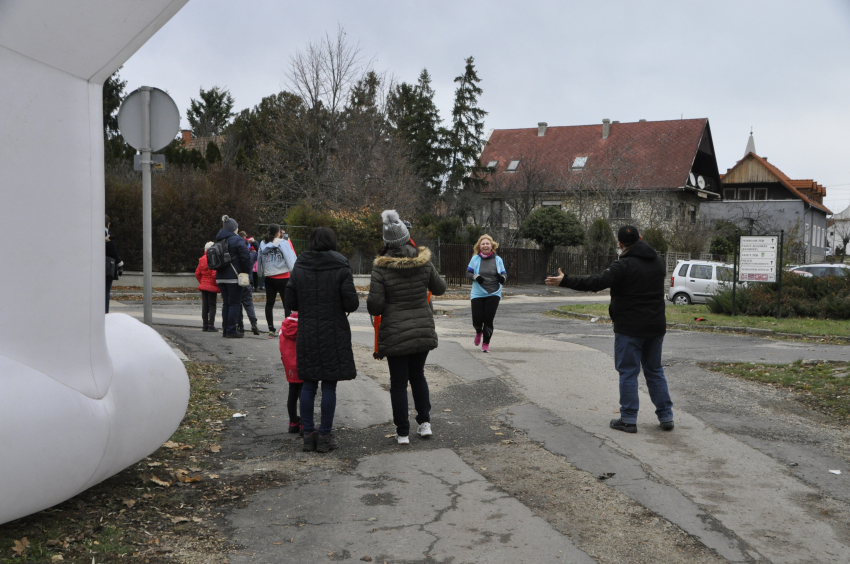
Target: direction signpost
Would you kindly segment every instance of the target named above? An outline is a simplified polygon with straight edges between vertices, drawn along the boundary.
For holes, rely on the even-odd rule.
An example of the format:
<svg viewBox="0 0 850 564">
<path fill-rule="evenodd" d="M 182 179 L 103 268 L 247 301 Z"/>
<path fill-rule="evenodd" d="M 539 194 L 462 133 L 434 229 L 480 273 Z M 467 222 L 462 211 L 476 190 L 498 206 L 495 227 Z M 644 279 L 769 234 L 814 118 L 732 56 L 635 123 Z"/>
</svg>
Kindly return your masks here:
<svg viewBox="0 0 850 564">
<path fill-rule="evenodd" d="M 784 244 L 784 229 L 779 236 L 739 236 L 736 248 L 736 259 L 737 275 L 735 279 L 735 285 L 739 282 L 779 282 L 778 295 L 777 319 L 781 318 L 781 274 L 782 248 Z M 735 294 L 733 286 L 733 315 L 735 315 Z"/>
<path fill-rule="evenodd" d="M 151 159 L 151 153 L 167 146 L 175 137 L 179 130 L 180 117 L 177 106 L 168 94 L 157 88 L 143 86 L 128 95 L 122 103 L 118 115 L 119 129 L 125 141 L 131 146 L 141 152 L 140 164 L 142 172 L 143 194 L 143 284 L 144 322 L 148 325 L 152 324 L 152 251 L 151 188 L 151 166 L 157 162 Z"/>
</svg>

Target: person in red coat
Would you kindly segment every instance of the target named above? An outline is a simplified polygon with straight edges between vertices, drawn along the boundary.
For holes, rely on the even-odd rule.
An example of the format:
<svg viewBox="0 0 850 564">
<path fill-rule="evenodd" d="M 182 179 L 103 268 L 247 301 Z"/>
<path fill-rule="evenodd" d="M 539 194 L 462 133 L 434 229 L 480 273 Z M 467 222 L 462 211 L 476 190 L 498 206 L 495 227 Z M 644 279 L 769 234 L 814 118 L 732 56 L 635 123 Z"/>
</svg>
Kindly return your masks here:
<svg viewBox="0 0 850 564">
<path fill-rule="evenodd" d="M 214 243 L 208 241 L 205 246 L 205 253 L 199 260 L 195 273 L 196 278 L 199 283 L 198 289 L 201 291 L 202 301 L 202 310 L 203 332 L 216 332 L 219 330 L 214 326 L 216 311 L 217 294 L 221 292 L 216 281 L 216 272 L 208 268 L 206 252 Z"/>
<path fill-rule="evenodd" d="M 289 427 L 289 433 L 302 433 L 301 419 L 298 415 L 297 407 L 304 380 L 298 379 L 296 343 L 298 326 L 298 312 L 294 311 L 282 322 L 279 334 L 279 345 L 281 357 L 289 387 L 287 405 L 290 422 Z"/>
</svg>

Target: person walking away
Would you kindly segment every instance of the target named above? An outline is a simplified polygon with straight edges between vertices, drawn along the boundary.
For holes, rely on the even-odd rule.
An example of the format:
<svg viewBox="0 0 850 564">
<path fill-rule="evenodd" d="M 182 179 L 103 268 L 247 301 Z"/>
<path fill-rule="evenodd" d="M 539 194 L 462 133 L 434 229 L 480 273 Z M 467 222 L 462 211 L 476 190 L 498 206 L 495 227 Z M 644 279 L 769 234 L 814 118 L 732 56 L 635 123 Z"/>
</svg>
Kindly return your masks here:
<svg viewBox="0 0 850 564">
<path fill-rule="evenodd" d="M 501 292 L 507 276 L 503 260 L 495 252 L 498 245 L 489 234 L 485 234 L 480 236 L 474 247 L 474 254 L 467 268 L 467 278 L 473 281 L 470 296 L 473 326 L 476 333 L 474 340 L 474 346 L 482 345 L 482 352 L 488 353 L 491 339 L 494 329 L 494 320 L 501 298 Z"/>
<path fill-rule="evenodd" d="M 446 284 L 430 261 L 432 252 L 426 247 L 417 248 L 410 239 L 409 231 L 394 209 L 382 212 L 384 244 L 374 261 L 367 301 L 368 312 L 374 316 L 381 316 L 378 332 L 378 357 L 387 359 L 390 375 L 390 392 L 397 444 L 409 444 L 410 427 L 407 390 L 409 382 L 416 412 L 417 432 L 422 438 L 431 436 L 430 412 L 431 408 L 429 390 L 424 370 L 428 353 L 439 345 L 433 315 L 429 302 L 429 293 L 438 296 L 445 292 Z"/>
<path fill-rule="evenodd" d="M 567 276 L 558 268 L 558 275 L 546 278 L 546 285 L 560 286 L 582 291 L 599 291 L 610 287 L 611 300 L 609 310 L 615 335 L 614 348 L 615 366 L 619 374 L 620 418 L 610 420 L 610 428 L 630 433 L 637 433 L 636 423 L 639 408 L 638 377 L 642 368 L 651 400 L 656 408 L 655 412 L 662 429 L 668 431 L 674 429 L 672 403 L 661 362 L 663 338 L 666 332 L 664 285 L 666 274 L 665 263 L 651 246 L 643 242 L 636 227 L 627 225 L 620 228 L 618 235 L 619 258 L 600 274 L 580 278 Z"/>
<path fill-rule="evenodd" d="M 195 276 L 199 283 L 198 289 L 200 290 L 202 299 L 202 319 L 204 332 L 217 332 L 218 330 L 215 325 L 217 295 L 220 291 L 215 278 L 215 272 L 209 269 L 207 259 L 206 252 L 214 243 L 210 241 L 205 244 L 204 253 L 199 259 L 195 272 Z"/>
<path fill-rule="evenodd" d="M 336 403 L 336 388 L 339 381 L 353 380 L 356 376 L 348 314 L 359 309 L 359 300 L 348 261 L 337 249 L 337 238 L 332 229 L 318 226 L 312 230 L 308 242 L 308 250 L 302 253 L 293 268 L 285 294 L 286 307 L 299 313 L 299 328 L 296 340 L 298 375 L 304 381 L 301 396 L 301 414 L 304 436 L 303 451 L 326 452 L 336 449 L 339 443 L 331 433 Z M 317 431 L 314 421 L 314 399 L 321 382 L 321 423 Z"/>
<path fill-rule="evenodd" d="M 288 392 L 287 407 L 289 418 L 289 433 L 302 433 L 301 417 L 299 417 L 297 408 L 303 385 L 303 381 L 298 377 L 297 366 L 297 354 L 296 345 L 298 326 L 298 312 L 293 312 L 281 324 L 279 339 L 279 345 L 282 361 L 288 384 Z"/>
<path fill-rule="evenodd" d="M 256 241 L 249 242 L 250 257 L 251 255 L 252 271 L 251 277 L 252 287 L 254 292 L 258 291 L 258 256 L 259 246 Z"/>
<path fill-rule="evenodd" d="M 250 255 L 245 240 L 237 234 L 238 226 L 237 222 L 225 214 L 222 218 L 223 227 L 216 236 L 216 242 L 226 240 L 232 262 L 216 271 L 216 282 L 220 289 L 222 296 L 222 311 L 223 337 L 228 338 L 242 338 L 245 333 L 237 331 L 237 324 L 241 313 L 244 290 L 238 283 L 238 274 L 250 272 Z"/>
<path fill-rule="evenodd" d="M 264 279 L 266 290 L 266 296 L 265 315 L 269 330 L 269 338 L 274 338 L 276 333 L 274 323 L 273 310 L 278 294 L 284 307 L 285 316 L 289 318 L 290 310 L 286 307 L 285 296 L 285 290 L 297 258 L 292 244 L 287 235 L 278 224 L 270 224 L 260 244 L 260 250 L 258 262 L 258 274 Z"/>
<path fill-rule="evenodd" d="M 111 223 L 109 216 L 105 214 L 105 247 L 106 261 L 108 265 L 106 275 L 106 294 L 105 313 L 109 313 L 109 304 L 111 296 L 111 289 L 114 281 L 118 280 L 123 271 L 123 262 L 118 252 L 116 243 L 110 234 L 109 230 Z"/>
</svg>

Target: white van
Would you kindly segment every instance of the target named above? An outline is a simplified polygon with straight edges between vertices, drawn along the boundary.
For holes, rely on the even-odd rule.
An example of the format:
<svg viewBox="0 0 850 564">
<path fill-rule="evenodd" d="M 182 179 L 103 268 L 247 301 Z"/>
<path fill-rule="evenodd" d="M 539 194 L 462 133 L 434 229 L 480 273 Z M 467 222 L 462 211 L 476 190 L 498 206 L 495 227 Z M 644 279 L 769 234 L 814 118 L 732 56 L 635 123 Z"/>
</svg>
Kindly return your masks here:
<svg viewBox="0 0 850 564">
<path fill-rule="evenodd" d="M 733 265 L 718 262 L 694 260 L 683 261 L 679 260 L 671 278 L 671 283 L 667 298 L 676 305 L 687 305 L 693 303 L 705 303 L 708 297 L 713 296 L 723 285 L 733 283 L 734 269 Z"/>
</svg>

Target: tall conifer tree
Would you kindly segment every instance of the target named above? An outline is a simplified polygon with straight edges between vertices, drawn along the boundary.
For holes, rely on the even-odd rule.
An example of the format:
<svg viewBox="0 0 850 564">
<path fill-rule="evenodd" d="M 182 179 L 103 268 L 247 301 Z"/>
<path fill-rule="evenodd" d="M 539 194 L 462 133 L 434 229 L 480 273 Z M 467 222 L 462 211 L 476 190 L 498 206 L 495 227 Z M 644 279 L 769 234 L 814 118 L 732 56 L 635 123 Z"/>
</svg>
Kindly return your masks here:
<svg viewBox="0 0 850 564">
<path fill-rule="evenodd" d="M 454 80 L 458 85 L 455 94 L 451 128 L 446 132 L 444 146 L 446 151 L 447 179 L 447 195 L 455 195 L 466 186 L 474 187 L 477 182 L 474 174 L 479 168 L 477 160 L 483 145 L 484 124 L 483 119 L 488 113 L 478 107 L 478 98 L 484 91 L 477 85 L 480 81 L 474 66 L 474 58 L 469 56 L 466 60 L 465 73 Z"/>
</svg>

